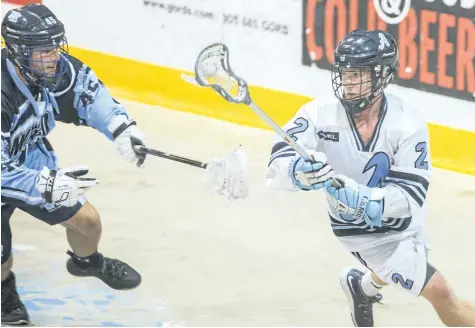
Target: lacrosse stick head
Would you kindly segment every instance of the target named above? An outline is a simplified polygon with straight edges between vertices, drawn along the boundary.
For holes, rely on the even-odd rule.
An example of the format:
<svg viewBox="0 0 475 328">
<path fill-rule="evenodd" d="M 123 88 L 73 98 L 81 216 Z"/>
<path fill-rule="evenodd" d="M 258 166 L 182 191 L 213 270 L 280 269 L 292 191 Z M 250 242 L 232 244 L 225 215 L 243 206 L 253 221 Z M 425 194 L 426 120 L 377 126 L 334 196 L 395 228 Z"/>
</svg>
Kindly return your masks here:
<svg viewBox="0 0 475 328">
<path fill-rule="evenodd" d="M 206 168 L 205 177 L 207 184 L 211 185 L 219 195 L 224 196 L 229 199 L 239 199 L 244 198 L 248 195 L 249 189 L 249 181 L 247 169 L 247 156 L 243 151 L 236 149 L 230 153 L 226 158 L 217 158 L 208 163 Z"/>
<path fill-rule="evenodd" d="M 200 52 L 195 63 L 195 79 L 200 86 L 209 87 L 213 89 L 220 95 L 229 102 L 238 103 L 250 104 L 251 101 L 248 88 L 247 82 L 235 74 L 232 70 L 229 63 L 229 50 L 227 46 L 221 43 L 215 43 L 208 46 Z"/>
</svg>

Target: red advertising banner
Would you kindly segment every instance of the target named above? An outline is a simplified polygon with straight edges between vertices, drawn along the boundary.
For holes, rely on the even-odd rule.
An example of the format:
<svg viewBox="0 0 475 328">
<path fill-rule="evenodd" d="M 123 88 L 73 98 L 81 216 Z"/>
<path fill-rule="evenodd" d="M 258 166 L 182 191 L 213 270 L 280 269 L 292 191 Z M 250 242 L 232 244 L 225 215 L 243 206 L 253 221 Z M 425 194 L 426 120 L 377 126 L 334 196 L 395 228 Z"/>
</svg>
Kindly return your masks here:
<svg viewBox="0 0 475 328">
<path fill-rule="evenodd" d="M 390 32 L 398 42 L 400 53 L 400 68 L 394 83 L 403 86 L 471 101 L 475 101 L 475 28 L 473 19 L 475 11 L 475 0 L 452 1 L 442 0 L 420 0 L 414 1 L 404 0 L 303 0 L 303 64 L 309 66 L 313 63 L 324 69 L 330 69 L 333 62 L 333 52 L 337 44 L 349 31 L 357 28 L 378 29 Z"/>
<path fill-rule="evenodd" d="M 12 4 L 16 4 L 21 6 L 26 5 L 32 3 L 42 3 L 42 0 L 1 0 L 1 2 L 9 3 Z"/>
</svg>

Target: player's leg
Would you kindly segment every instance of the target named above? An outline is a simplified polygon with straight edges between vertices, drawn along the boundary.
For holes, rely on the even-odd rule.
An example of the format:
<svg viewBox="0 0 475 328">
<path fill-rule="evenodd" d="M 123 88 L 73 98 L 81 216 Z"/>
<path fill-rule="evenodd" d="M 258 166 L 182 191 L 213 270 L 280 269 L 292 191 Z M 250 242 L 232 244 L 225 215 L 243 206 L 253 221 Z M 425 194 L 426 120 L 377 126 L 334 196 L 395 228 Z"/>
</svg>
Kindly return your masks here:
<svg viewBox="0 0 475 328">
<path fill-rule="evenodd" d="M 475 308 L 470 304 L 459 299 L 452 290 L 450 286 L 441 273 L 436 270 L 428 261 L 428 249 L 417 235 L 412 238 L 406 239 L 400 242 L 398 247 L 389 260 L 381 270 L 376 272 L 380 278 L 386 282 L 394 284 L 405 289 L 416 296 L 422 295 L 433 305 L 443 323 L 449 326 L 475 326 Z"/>
<path fill-rule="evenodd" d="M 416 296 L 422 295 L 428 299 L 433 305 L 444 323 L 450 325 L 474 326 L 475 311 L 468 303 L 458 300 L 441 274 L 431 265 L 427 262 L 427 249 L 417 234 L 397 242 L 379 246 L 378 245 L 376 254 L 374 249 L 361 252 L 360 257 L 366 260 L 369 266 L 374 272 L 365 284 L 362 278 L 362 288 L 366 284 L 365 290 L 369 293 L 374 292 L 369 285 L 382 286 L 381 282 L 395 285 L 408 291 Z M 392 247 L 393 251 L 389 255 L 388 252 Z"/>
<path fill-rule="evenodd" d="M 41 208 L 21 208 L 25 211 L 37 218 L 51 225 L 60 224 L 66 227 L 68 241 L 73 251 L 68 253 L 71 257 L 67 262 L 67 269 L 70 274 L 77 276 L 92 276 L 100 279 L 112 288 L 117 289 L 128 289 L 137 287 L 141 282 L 141 277 L 139 273 L 127 264 L 119 260 L 106 257 L 98 252 L 98 246 L 101 234 L 102 228 L 100 217 L 97 211 L 84 199 L 73 207 Z"/>
<path fill-rule="evenodd" d="M 425 297 L 434 307 L 443 323 L 448 326 L 469 327 L 475 327 L 475 307 L 471 304 L 458 298 L 442 274 L 434 269 L 434 273 L 422 291 L 421 295 Z"/>
<path fill-rule="evenodd" d="M 367 263 L 357 251 L 352 253 L 366 268 L 366 272 L 363 272 L 355 268 L 348 267 L 343 269 L 340 275 L 340 284 L 347 298 L 350 308 L 351 317 L 355 326 L 360 327 L 370 327 L 374 326 L 373 311 L 373 304 L 381 301 L 382 297 L 380 293 L 381 289 L 387 284 L 382 281 L 372 272 Z"/>
<path fill-rule="evenodd" d="M 141 282 L 141 278 L 140 274 L 126 263 L 116 259 L 105 257 L 97 251 L 102 228 L 100 218 L 98 213 L 89 202 L 86 202 L 79 212 L 70 219 L 62 224 L 67 228 L 67 235 L 69 243 L 73 250 L 73 253 L 69 252 L 71 256 L 67 263 L 67 268 L 70 273 L 77 276 L 95 276 L 102 280 L 111 287 L 117 289 L 128 289 L 137 287 Z"/>
<path fill-rule="evenodd" d="M 76 214 L 66 221 L 61 223 L 66 229 L 67 240 L 73 251 L 78 257 L 88 257 L 97 252 L 102 230 L 102 225 L 99 214 L 91 204 L 86 201 Z"/>
<path fill-rule="evenodd" d="M 96 210 L 88 203 L 85 197 L 73 207 L 56 206 L 30 207 L 21 208 L 22 210 L 39 219 L 51 225 L 61 224 L 66 227 L 67 238 L 73 252 L 68 252 L 71 256 L 67 263 L 67 268 L 70 273 L 77 276 L 95 276 L 102 280 L 111 287 L 117 289 L 124 289 L 137 287 L 141 281 L 140 275 L 132 268 L 125 263 L 118 260 L 105 257 L 97 251 L 102 229 L 100 217 Z M 30 146 L 24 165 L 35 170 L 40 170 L 45 166 L 51 169 L 58 169 L 55 156 L 51 145 L 47 139 L 43 138 L 39 143 Z"/>
<path fill-rule="evenodd" d="M 358 257 L 372 272 L 364 275 L 361 280 L 361 290 L 365 290 L 364 295 L 370 296 L 370 295 L 380 291 L 386 284 L 392 284 L 401 287 L 415 295 L 419 295 L 422 289 L 430 278 L 433 272 L 427 264 L 427 254 L 426 247 L 417 233 L 398 241 L 389 242 L 357 253 Z M 355 326 L 374 326 L 373 314 L 371 310 L 371 317 L 366 313 L 369 320 L 359 322 L 355 322 Z"/>
<path fill-rule="evenodd" d="M 348 268 L 343 269 L 340 279 L 341 284 L 349 303 L 352 317 L 355 326 L 368 327 L 374 326 L 373 311 L 373 303 L 378 302 L 382 298 L 380 294 L 382 288 L 388 284 L 397 284 L 406 288 L 413 289 L 422 288 L 424 283 L 426 268 L 426 256 L 425 249 L 417 234 L 398 241 L 393 241 L 362 251 L 352 253 L 368 270 L 364 273 L 356 269 Z M 415 245 L 420 245 L 417 249 Z M 417 282 L 416 286 L 413 281 Z M 419 270 L 415 270 L 416 266 Z"/>
<path fill-rule="evenodd" d="M 2 282 L 6 280 L 10 275 L 12 271 L 13 263 L 13 256 L 11 253 L 11 248 L 7 251 L 5 251 L 6 248 L 11 246 L 3 246 L 6 245 L 11 245 L 11 239 L 7 240 L 8 237 L 6 237 L 7 234 L 11 234 L 11 232 L 6 233 L 6 229 L 2 224 L 2 255 L 1 278 Z M 6 259 L 4 262 L 4 258 Z"/>
<path fill-rule="evenodd" d="M 15 209 L 15 206 L 4 204 L 1 208 L 2 223 L 1 224 L 1 256 L 2 262 L 1 269 L 1 280 L 4 281 L 10 274 L 13 264 L 13 257 L 11 253 L 12 241 L 12 236 L 10 224 L 10 219 Z"/>
<path fill-rule="evenodd" d="M 2 248 L 1 259 L 1 307 L 2 325 L 10 325 L 29 324 L 29 317 L 26 309 L 24 305 L 21 301 L 16 288 L 16 277 L 12 270 L 13 262 L 13 257 L 11 253 L 12 240 L 12 236 L 10 224 L 10 218 L 14 211 L 15 207 L 11 205 L 2 205 L 1 243 Z"/>
</svg>

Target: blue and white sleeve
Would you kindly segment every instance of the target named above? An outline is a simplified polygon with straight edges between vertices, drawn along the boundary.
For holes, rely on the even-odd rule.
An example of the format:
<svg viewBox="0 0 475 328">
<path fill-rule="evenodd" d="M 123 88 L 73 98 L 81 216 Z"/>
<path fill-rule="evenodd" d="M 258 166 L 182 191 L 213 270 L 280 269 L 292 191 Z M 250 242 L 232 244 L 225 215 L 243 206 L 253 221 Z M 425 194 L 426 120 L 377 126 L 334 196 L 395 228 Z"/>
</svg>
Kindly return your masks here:
<svg viewBox="0 0 475 328">
<path fill-rule="evenodd" d="M 388 193 L 384 201 L 384 217 L 407 217 L 412 216 L 423 208 L 430 184 L 432 173 L 432 166 L 430 154 L 429 136 L 427 126 L 423 126 L 406 138 L 400 142 L 399 147 L 395 156 L 395 161 L 384 181 L 385 187 Z"/>
<path fill-rule="evenodd" d="M 87 125 L 96 129 L 105 135 L 109 140 L 113 140 L 112 132 L 108 128 L 113 120 L 117 121 L 117 119 L 125 121 L 128 119 L 128 115 L 123 105 L 116 101 L 110 94 L 106 87 L 98 78 L 94 71 L 84 63 L 77 73 L 76 81 L 74 87 L 74 101 L 73 106 L 77 111 L 79 116 Z"/>
<path fill-rule="evenodd" d="M 274 189 L 292 191 L 296 191 L 300 190 L 294 185 L 290 176 L 290 165 L 293 158 L 298 153 L 290 146 L 278 135 L 276 135 L 274 141 L 270 154 L 268 164 L 268 168 L 266 176 L 266 182 L 268 187 Z M 317 111 L 311 102 L 301 107 L 294 116 L 294 117 L 285 124 L 282 129 L 301 146 L 306 149 L 317 150 L 318 142 L 316 138 L 315 126 L 313 122 L 317 122 Z"/>
</svg>

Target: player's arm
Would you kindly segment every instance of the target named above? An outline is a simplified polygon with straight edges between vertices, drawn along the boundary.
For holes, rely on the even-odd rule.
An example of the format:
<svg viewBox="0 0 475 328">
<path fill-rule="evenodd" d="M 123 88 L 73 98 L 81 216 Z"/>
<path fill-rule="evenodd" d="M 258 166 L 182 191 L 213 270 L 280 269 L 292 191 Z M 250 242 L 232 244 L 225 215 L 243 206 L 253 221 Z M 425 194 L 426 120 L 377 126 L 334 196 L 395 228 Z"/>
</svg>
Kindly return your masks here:
<svg viewBox="0 0 475 328">
<path fill-rule="evenodd" d="M 8 95 L 2 91 L 1 109 L 1 195 L 2 203 L 18 206 L 36 206 L 48 203 L 53 204 L 60 204 L 66 206 L 72 206 L 76 204 L 79 197 L 90 187 L 97 183 L 95 179 L 89 179 L 85 180 L 78 177 L 87 173 L 87 169 L 78 171 L 74 169 L 67 169 L 56 171 L 50 170 L 46 167 L 39 171 L 28 168 L 10 157 L 10 142 L 12 137 L 10 132 L 14 110 L 12 103 L 9 99 Z"/>
<path fill-rule="evenodd" d="M 383 188 L 385 192 L 383 212 L 383 220 L 390 218 L 410 217 L 423 207 L 430 184 L 432 173 L 432 166 L 429 145 L 429 138 L 427 126 L 424 124 L 401 142 L 395 156 L 395 160 L 394 164 L 390 169 L 385 181 L 385 187 Z"/>
<path fill-rule="evenodd" d="M 71 90 L 71 96 L 75 113 L 71 113 L 70 104 L 63 106 L 60 105 L 60 109 L 70 113 L 61 113 L 58 117 L 60 121 L 64 117 L 73 115 L 77 115 L 77 121 L 81 124 L 89 126 L 103 133 L 109 140 L 114 141 L 119 152 L 124 159 L 132 163 L 137 162 L 137 166 L 142 166 L 146 156 L 138 154 L 134 151 L 133 146 L 145 144 L 145 137 L 142 132 L 138 129 L 135 121 L 130 118 L 124 106 L 113 98 L 105 86 L 92 69 L 85 64 L 74 58 L 70 58 L 74 71 L 71 78 L 73 81 L 73 86 Z M 66 102 L 68 101 L 68 97 L 66 97 Z"/>
<path fill-rule="evenodd" d="M 15 106 L 9 95 L 8 91 L 4 91 L 5 86 L 2 83 L 1 102 L 1 193 L 2 203 L 12 204 L 18 206 L 22 206 L 29 205 L 33 206 L 42 203 L 43 201 L 40 191 L 35 188 L 40 172 L 35 170 L 30 169 L 10 158 L 10 140 L 11 138 L 10 131 L 15 111 Z"/>
<path fill-rule="evenodd" d="M 318 146 L 318 142 L 315 131 L 315 124 L 317 117 L 317 109 L 312 107 L 312 103 L 304 105 L 282 128 L 288 134 L 316 160 L 309 162 L 303 158 L 290 146 L 285 143 L 280 136 L 276 136 L 271 150 L 266 178 L 268 186 L 272 188 L 292 191 L 305 190 L 314 190 L 321 189 L 329 180 L 333 174 L 333 170 L 326 162 L 326 158 L 324 154 L 316 151 Z"/>
<path fill-rule="evenodd" d="M 2 129 L 1 136 L 1 193 L 2 203 L 12 204 L 16 206 L 23 206 L 28 205 L 32 206 L 43 203 L 43 198 L 39 190 L 35 186 L 41 172 L 35 170 L 29 169 L 10 158 L 9 148 L 10 138 L 9 125 L 11 124 L 11 120 L 4 111 L 4 98 L 2 93 L 2 120 L 1 125 Z"/>
</svg>

